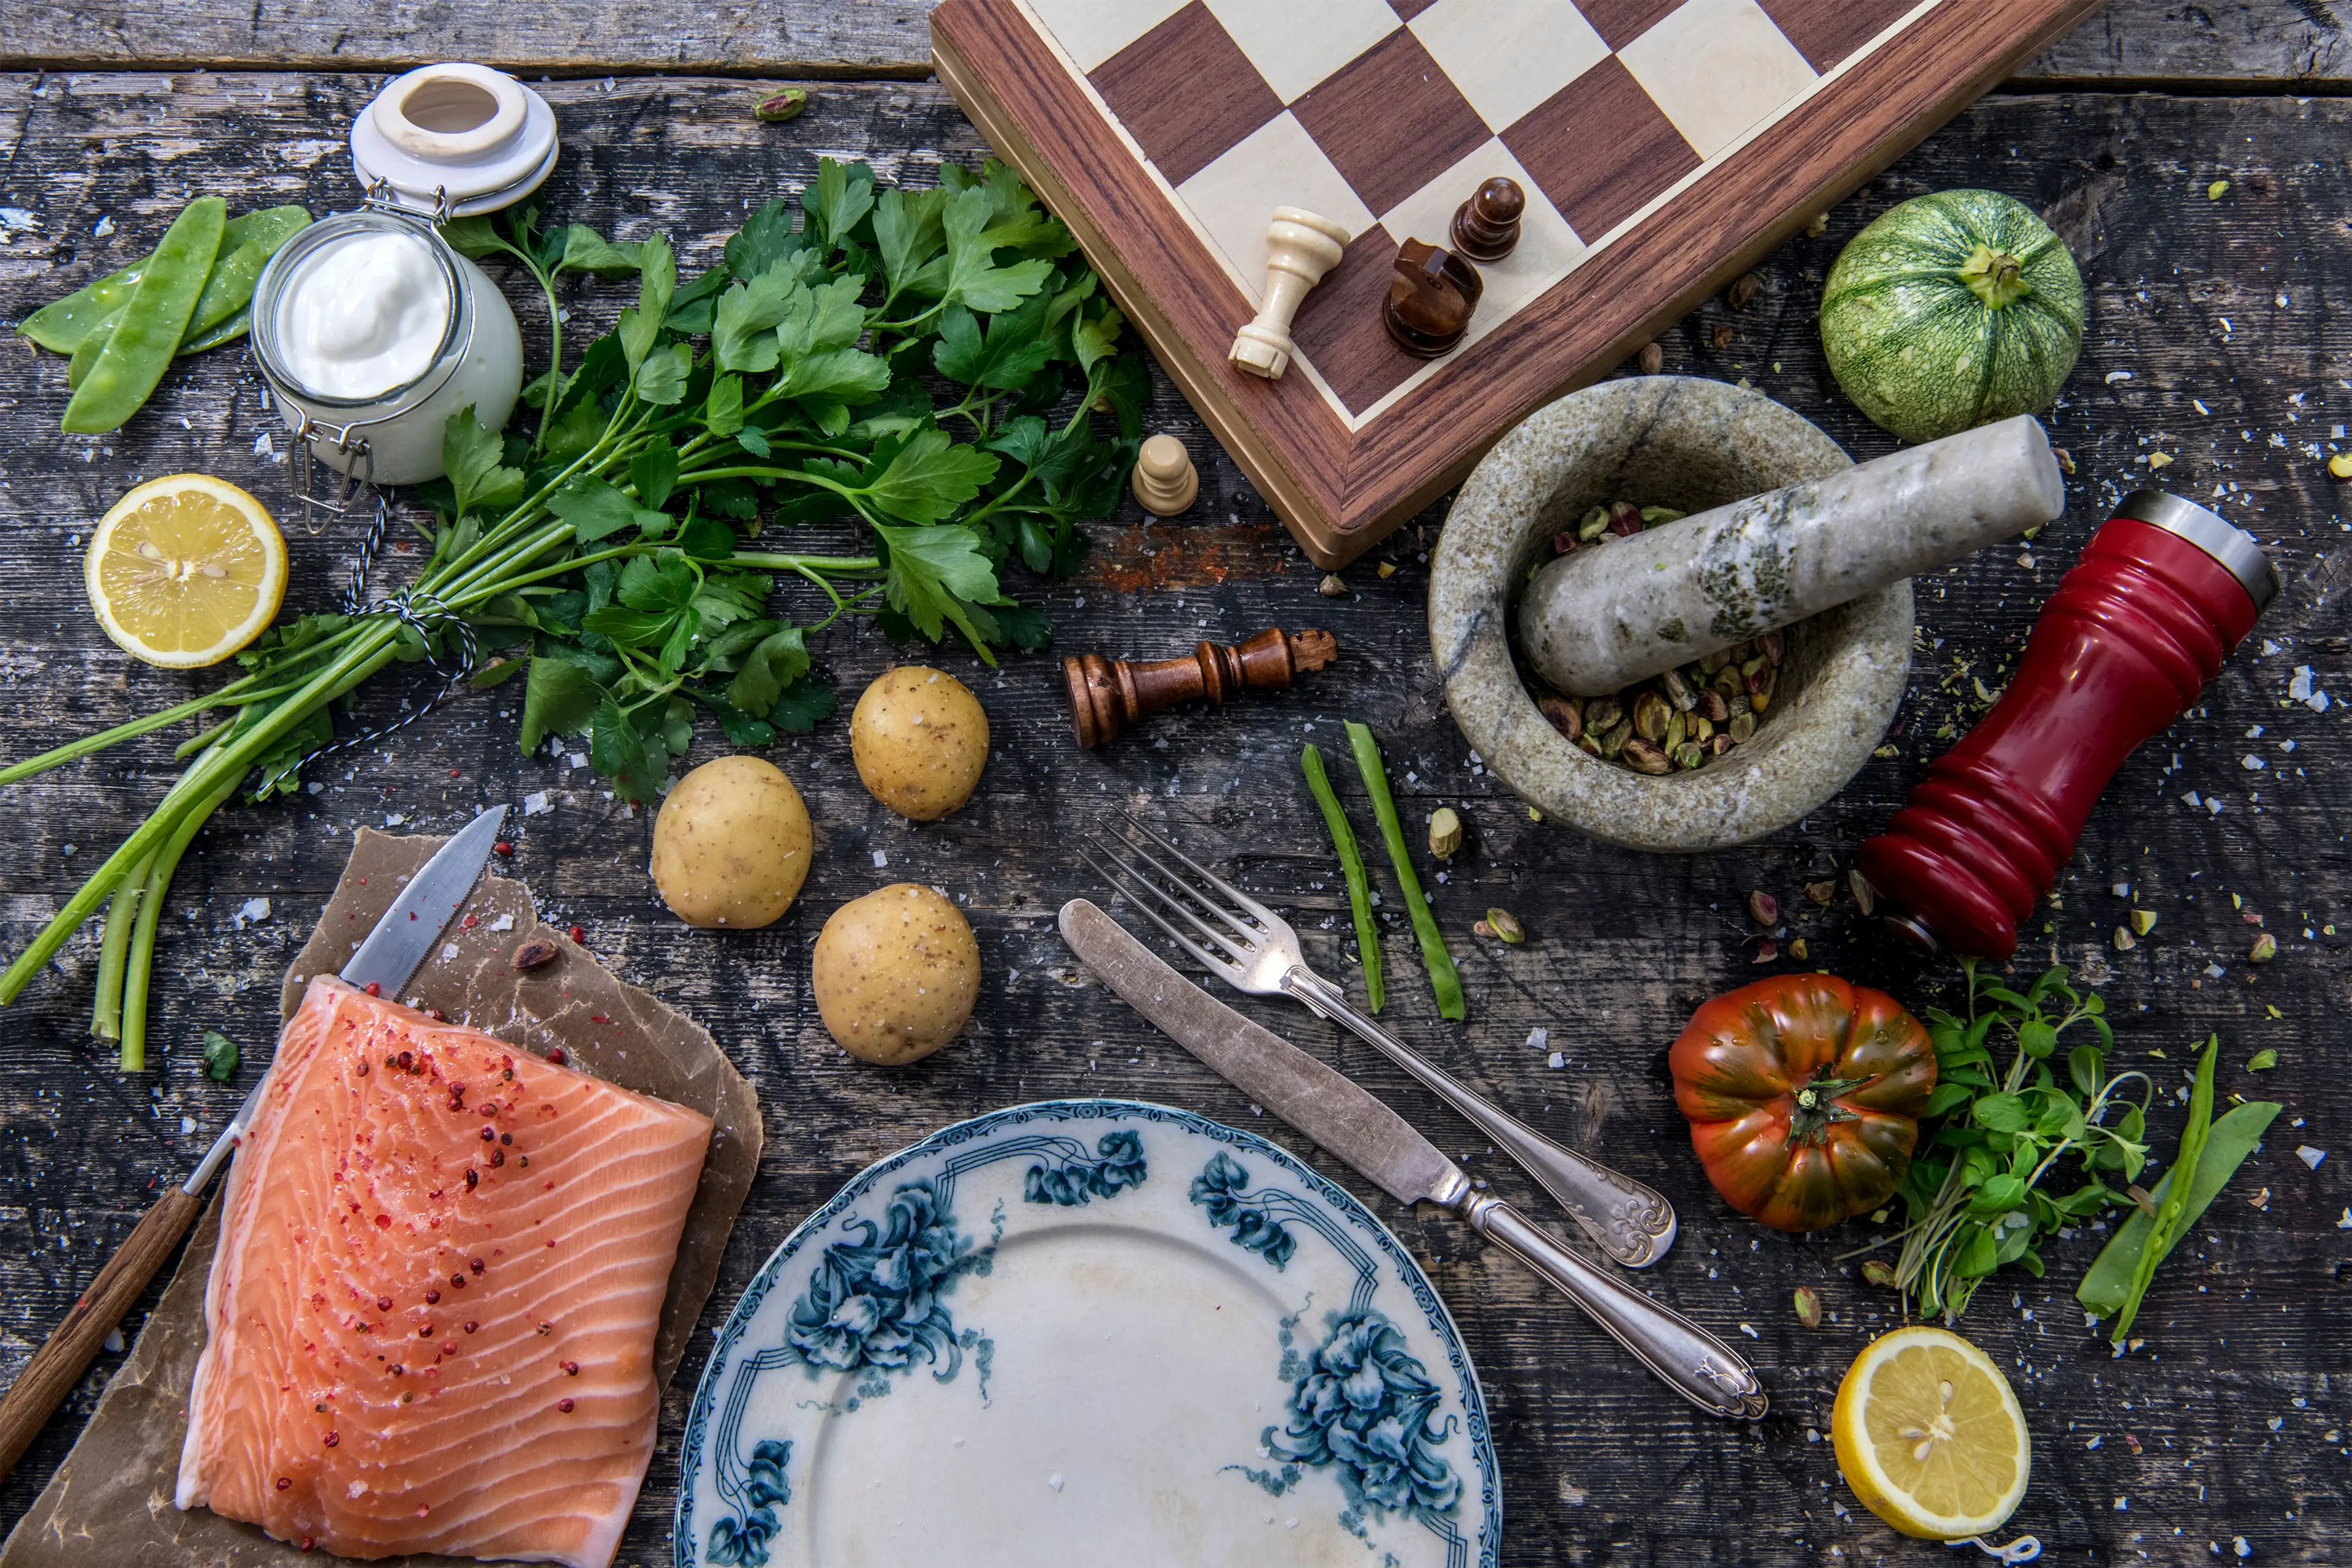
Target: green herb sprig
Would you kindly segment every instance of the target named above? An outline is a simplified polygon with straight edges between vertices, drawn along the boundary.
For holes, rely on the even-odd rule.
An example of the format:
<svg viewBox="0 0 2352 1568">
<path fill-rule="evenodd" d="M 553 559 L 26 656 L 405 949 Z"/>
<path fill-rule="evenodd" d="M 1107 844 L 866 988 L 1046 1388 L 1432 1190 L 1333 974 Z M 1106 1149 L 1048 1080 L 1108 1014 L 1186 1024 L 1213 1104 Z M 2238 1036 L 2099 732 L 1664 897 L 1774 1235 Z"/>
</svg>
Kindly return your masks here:
<svg viewBox="0 0 2352 1568">
<path fill-rule="evenodd" d="M 1368 871 L 1355 834 L 1334 791 L 1319 749 L 1309 742 L 1302 748 L 1301 765 L 1339 856 L 1348 892 L 1367 990 L 1369 1011 L 1376 1016 L 1384 1006 L 1384 983 L 1378 927 L 1373 916 Z"/>
<path fill-rule="evenodd" d="M 463 253 L 522 267 L 545 291 L 554 353 L 502 432 L 459 410 L 445 434 L 447 479 L 417 489 L 435 514 L 426 560 L 406 592 L 431 613 L 425 630 L 387 616 L 309 615 L 282 625 L 240 657 L 246 673 L 211 692 L 0 770 L 10 784 L 211 710 L 228 713 L 178 748 L 188 770 L 0 977 L 0 1005 L 16 999 L 81 923 L 110 903 L 92 1024 L 142 1068 L 147 980 L 162 902 L 180 858 L 211 813 L 241 790 L 256 800 L 298 789 L 301 763 L 334 737 L 331 709 L 388 664 L 453 655 L 458 618 L 496 658 L 473 678 L 482 687 L 524 675 L 520 745 L 585 732 L 593 766 L 628 800 L 652 800 L 704 710 L 740 746 L 814 725 L 835 700 L 811 676 L 808 636 L 846 615 L 871 615 L 895 637 L 960 636 L 983 658 L 1048 639 L 1043 616 L 1004 593 L 1001 574 L 1013 557 L 1040 575 L 1074 572 L 1087 548 L 1079 522 L 1112 512 L 1139 440 L 1148 374 L 1066 230 L 1004 166 L 944 167 L 935 190 L 880 189 L 869 167 L 825 159 L 794 216 L 782 199 L 754 212 L 711 269 L 681 284 L 667 239 L 613 242 L 583 225 L 543 226 L 536 208 L 452 222 L 444 232 Z M 636 300 L 568 367 L 555 287 L 567 275 L 637 280 Z M 824 555 L 752 549 L 761 530 L 844 516 L 864 526 L 870 554 Z M 804 621 L 769 609 L 779 584 L 816 589 L 824 608 Z"/>
<path fill-rule="evenodd" d="M 1412 861 L 1376 739 L 1368 725 L 1349 721 L 1344 726 L 1359 772 L 1373 805 L 1376 819 L 1421 949 L 1442 1018 L 1457 1021 L 1466 1018 L 1466 1006 L 1458 973 L 1431 910 Z"/>
<path fill-rule="evenodd" d="M 2107 1070 L 2113 1038 L 2099 995 L 2073 989 L 2065 966 L 2052 967 L 2021 994 L 1979 974 L 1974 962 L 1965 962 L 1966 1012 L 1926 1009 L 1940 1077 L 1925 1113 L 1937 1121 L 1898 1188 L 1909 1214 L 1894 1281 L 1925 1315 L 1960 1315 L 1981 1280 L 2012 1261 L 2040 1278 L 2044 1268 L 2036 1245 L 2042 1237 L 2126 1201 L 2105 1178 L 2135 1179 L 2146 1163 L 2145 1112 L 2153 1087 L 2143 1072 Z M 2073 1153 L 2083 1180 L 2070 1191 L 2055 1195 L 2042 1185 Z"/>
</svg>

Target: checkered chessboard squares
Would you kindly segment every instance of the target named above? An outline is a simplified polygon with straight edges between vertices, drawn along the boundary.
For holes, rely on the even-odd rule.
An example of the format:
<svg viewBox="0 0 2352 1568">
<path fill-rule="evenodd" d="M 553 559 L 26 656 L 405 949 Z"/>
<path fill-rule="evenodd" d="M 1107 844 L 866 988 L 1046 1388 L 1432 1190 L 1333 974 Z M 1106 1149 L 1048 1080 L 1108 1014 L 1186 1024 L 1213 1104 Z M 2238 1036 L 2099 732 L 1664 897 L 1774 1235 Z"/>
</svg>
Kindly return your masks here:
<svg viewBox="0 0 2352 1568">
<path fill-rule="evenodd" d="M 1532 196 L 1519 251 L 1483 269 L 1489 289 L 1473 325 L 1473 341 L 1570 271 L 1584 253 L 1695 171 L 1811 90 L 1820 77 L 1904 16 L 1916 0 L 1024 0 L 1254 296 L 1265 273 L 1265 226 L 1275 205 L 1303 205 L 1350 228 L 1359 237 L 1302 309 L 1296 333 L 1305 361 L 1350 413 L 1361 415 L 1423 366 L 1391 345 L 1378 321 L 1395 245 L 1411 237 L 1444 244 L 1453 206 L 1496 173 L 1517 178 Z"/>
</svg>

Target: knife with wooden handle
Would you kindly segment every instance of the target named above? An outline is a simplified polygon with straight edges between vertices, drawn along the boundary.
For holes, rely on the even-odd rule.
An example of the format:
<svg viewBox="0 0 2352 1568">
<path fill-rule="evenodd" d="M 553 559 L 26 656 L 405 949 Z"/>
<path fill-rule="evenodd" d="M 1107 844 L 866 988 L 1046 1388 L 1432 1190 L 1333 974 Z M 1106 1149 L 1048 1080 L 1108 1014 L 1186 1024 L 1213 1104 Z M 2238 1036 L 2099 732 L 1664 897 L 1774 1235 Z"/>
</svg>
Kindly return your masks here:
<svg viewBox="0 0 2352 1568">
<path fill-rule="evenodd" d="M 1449 1210 L 1565 1294 L 1677 1393 L 1713 1415 L 1755 1420 L 1766 1414 L 1768 1397 L 1754 1370 L 1724 1342 L 1556 1238 L 1500 1199 L 1475 1189 L 1465 1173 L 1393 1110 L 1344 1076 L 1225 1005 L 1172 969 L 1089 900 L 1075 900 L 1063 906 L 1058 921 L 1066 942 L 1112 990 L 1208 1066 L 1403 1204 L 1428 1202 Z"/>
<path fill-rule="evenodd" d="M 252 1121 L 269 1078 L 265 1071 L 186 1182 L 168 1194 L 145 1215 L 0 1398 L 0 1481 L 5 1478 L 87 1369 L 107 1338 L 187 1233 L 197 1215 L 203 1192 L 230 1156 Z M 411 879 L 341 971 L 342 980 L 391 995 L 408 982 L 469 897 L 488 861 L 507 808 L 503 805 L 483 812 L 446 841 Z"/>
</svg>

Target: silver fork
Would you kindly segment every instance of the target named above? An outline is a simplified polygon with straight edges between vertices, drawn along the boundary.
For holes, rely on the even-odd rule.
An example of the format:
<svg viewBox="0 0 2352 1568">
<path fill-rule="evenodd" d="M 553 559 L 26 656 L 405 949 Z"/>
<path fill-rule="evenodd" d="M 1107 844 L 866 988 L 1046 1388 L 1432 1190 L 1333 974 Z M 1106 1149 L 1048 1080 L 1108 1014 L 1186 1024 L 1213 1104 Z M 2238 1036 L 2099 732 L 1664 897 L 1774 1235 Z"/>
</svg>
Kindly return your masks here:
<svg viewBox="0 0 2352 1568">
<path fill-rule="evenodd" d="M 1503 1148 L 1559 1203 L 1597 1247 L 1627 1268 L 1644 1268 L 1664 1255 L 1677 1233 L 1675 1212 L 1659 1193 L 1558 1143 L 1470 1091 L 1353 1007 L 1343 990 L 1307 965 L 1295 930 L 1267 907 L 1234 888 L 1141 823 L 1127 820 L 1128 837 L 1117 840 L 1097 832 L 1083 853 L 1136 908 L 1194 958 L 1244 993 L 1287 995 L 1370 1043 Z"/>
</svg>

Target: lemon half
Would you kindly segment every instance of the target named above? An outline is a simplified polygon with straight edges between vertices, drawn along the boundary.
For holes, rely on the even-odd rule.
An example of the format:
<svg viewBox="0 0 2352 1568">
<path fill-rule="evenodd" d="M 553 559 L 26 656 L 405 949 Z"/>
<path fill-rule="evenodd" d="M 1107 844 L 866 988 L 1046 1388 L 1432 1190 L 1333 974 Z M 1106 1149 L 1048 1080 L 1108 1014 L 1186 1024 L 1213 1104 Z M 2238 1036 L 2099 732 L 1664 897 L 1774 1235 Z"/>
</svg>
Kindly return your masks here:
<svg viewBox="0 0 2352 1568">
<path fill-rule="evenodd" d="M 165 668 L 196 668 L 220 663 L 253 641 L 275 618 L 284 595 L 288 568 L 284 540 L 268 510 L 245 489 L 203 474 L 183 473 L 148 481 L 131 489 L 105 515 L 92 538 L 85 563 L 86 588 L 102 628 L 114 642 L 141 660 Z"/>
<path fill-rule="evenodd" d="M 2030 1438 L 2021 1406 L 2003 1373 L 1979 1349 L 1959 1336 L 1936 1327 L 1914 1326 L 1895 1331 L 1873 1342 L 1854 1361 L 1836 1395 L 1832 1424 L 1836 1459 L 1849 1486 L 1869 1510 L 1895 1530 L 1916 1538 L 1953 1542 L 1998 1529 L 2017 1509 L 2029 1484 L 2031 1462 Z"/>
</svg>

